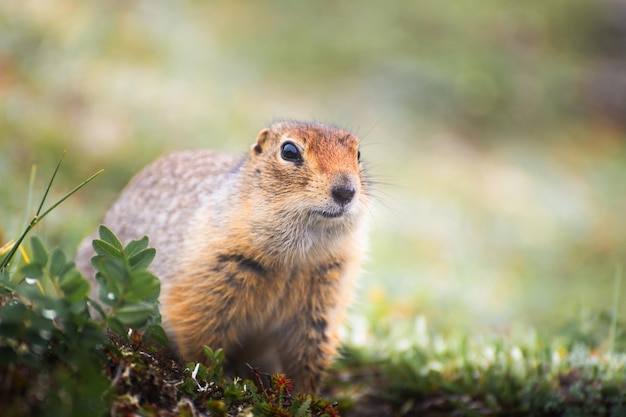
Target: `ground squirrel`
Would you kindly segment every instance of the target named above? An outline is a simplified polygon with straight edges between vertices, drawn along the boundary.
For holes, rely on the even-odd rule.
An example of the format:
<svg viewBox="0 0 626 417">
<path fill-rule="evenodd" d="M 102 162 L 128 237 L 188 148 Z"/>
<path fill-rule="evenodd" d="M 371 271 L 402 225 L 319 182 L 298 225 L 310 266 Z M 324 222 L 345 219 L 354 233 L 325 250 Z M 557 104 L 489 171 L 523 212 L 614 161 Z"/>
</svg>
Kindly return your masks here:
<svg viewBox="0 0 626 417">
<path fill-rule="evenodd" d="M 365 250 L 366 238 L 365 212 L 368 204 L 368 182 L 361 164 L 358 138 L 349 132 L 320 123 L 278 122 L 260 132 L 247 157 L 239 157 L 211 151 L 182 151 L 163 156 L 134 177 L 102 221 L 125 242 L 147 235 L 158 253 L 150 269 L 162 280 L 161 304 L 164 325 L 178 353 L 187 361 L 203 361 L 203 345 L 225 349 L 227 369 L 238 373 L 247 362 L 270 373 L 283 372 L 294 381 L 295 390 L 316 392 L 325 369 L 336 353 L 339 327 L 346 307 L 351 299 L 355 279 Z M 91 241 L 87 238 L 79 250 L 77 262 L 82 272 L 90 273 Z"/>
</svg>

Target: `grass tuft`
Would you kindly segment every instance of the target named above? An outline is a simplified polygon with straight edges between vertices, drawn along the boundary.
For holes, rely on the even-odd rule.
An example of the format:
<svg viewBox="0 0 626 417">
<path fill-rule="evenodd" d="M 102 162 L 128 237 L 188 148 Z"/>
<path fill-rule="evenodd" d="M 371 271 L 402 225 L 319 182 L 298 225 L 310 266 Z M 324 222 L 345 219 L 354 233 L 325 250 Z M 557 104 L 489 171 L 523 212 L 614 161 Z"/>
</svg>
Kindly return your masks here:
<svg viewBox="0 0 626 417">
<path fill-rule="evenodd" d="M 368 404 L 369 408 L 379 403 L 387 403 L 394 413 L 410 416 L 451 414 L 483 416 L 531 415 L 536 416 L 567 415 L 618 415 L 626 406 L 626 355 L 607 349 L 603 351 L 579 342 L 561 344 L 555 340 L 540 338 L 533 331 L 517 342 L 497 336 L 486 338 L 463 335 L 444 337 L 431 333 L 424 339 L 424 320 L 420 319 L 415 323 L 395 323 L 386 342 L 372 342 L 362 346 L 349 346 L 344 348 L 342 357 L 331 373 L 332 392 L 339 398 L 347 396 L 358 398 L 356 408 L 345 415 L 358 415 L 363 411 L 357 404 Z"/>
</svg>

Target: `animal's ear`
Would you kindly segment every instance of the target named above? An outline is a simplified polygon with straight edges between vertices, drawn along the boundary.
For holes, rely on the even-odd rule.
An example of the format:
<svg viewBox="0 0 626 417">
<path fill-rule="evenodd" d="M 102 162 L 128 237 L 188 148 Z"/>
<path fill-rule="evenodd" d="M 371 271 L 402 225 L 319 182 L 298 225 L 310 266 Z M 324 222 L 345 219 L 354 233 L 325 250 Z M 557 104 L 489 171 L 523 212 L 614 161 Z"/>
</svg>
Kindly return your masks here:
<svg viewBox="0 0 626 417">
<path fill-rule="evenodd" d="M 258 135 L 255 144 L 252 145 L 251 152 L 251 156 L 258 155 L 262 153 L 265 149 L 270 131 L 268 128 L 264 128 Z"/>
</svg>

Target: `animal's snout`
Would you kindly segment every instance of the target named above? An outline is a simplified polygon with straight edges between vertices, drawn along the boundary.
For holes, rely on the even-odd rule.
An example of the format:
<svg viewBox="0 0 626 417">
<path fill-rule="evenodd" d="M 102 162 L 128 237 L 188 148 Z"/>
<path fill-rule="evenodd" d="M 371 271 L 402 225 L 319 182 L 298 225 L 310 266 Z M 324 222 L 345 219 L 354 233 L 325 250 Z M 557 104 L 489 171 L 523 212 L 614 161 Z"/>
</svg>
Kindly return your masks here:
<svg viewBox="0 0 626 417">
<path fill-rule="evenodd" d="M 350 184 L 343 184 L 341 185 L 336 185 L 332 187 L 331 193 L 333 200 L 338 204 L 345 206 L 351 202 L 353 198 L 356 193 L 356 190 L 354 186 Z"/>
</svg>

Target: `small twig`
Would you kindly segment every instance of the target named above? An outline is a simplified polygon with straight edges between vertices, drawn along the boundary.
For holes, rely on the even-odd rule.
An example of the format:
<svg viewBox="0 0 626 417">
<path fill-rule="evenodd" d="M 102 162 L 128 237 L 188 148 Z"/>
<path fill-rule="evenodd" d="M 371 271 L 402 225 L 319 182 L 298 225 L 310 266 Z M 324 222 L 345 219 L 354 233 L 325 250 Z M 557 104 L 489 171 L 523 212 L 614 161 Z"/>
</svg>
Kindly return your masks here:
<svg viewBox="0 0 626 417">
<path fill-rule="evenodd" d="M 265 397 L 268 402 L 272 401 L 271 400 L 263 382 L 263 377 L 260 372 L 258 367 L 253 367 L 248 363 L 245 364 L 256 378 Z M 266 377 L 271 378 L 270 374 L 266 374 Z"/>
<path fill-rule="evenodd" d="M 118 382 L 121 377 L 124 366 L 124 364 L 121 360 L 117 368 L 116 373 L 110 384 L 111 388 L 114 388 L 117 384 Z"/>
</svg>

